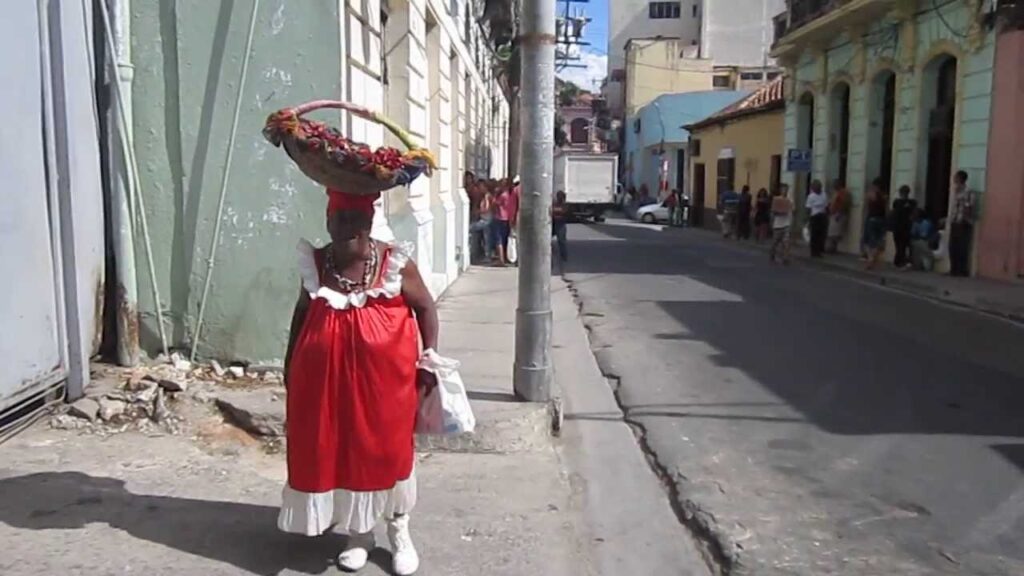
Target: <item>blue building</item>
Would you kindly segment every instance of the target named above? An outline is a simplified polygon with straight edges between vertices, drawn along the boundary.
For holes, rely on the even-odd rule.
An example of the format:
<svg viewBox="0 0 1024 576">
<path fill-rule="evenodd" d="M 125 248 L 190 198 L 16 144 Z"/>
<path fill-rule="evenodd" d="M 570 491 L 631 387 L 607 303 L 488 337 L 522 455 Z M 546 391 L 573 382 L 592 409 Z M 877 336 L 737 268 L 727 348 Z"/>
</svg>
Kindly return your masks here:
<svg viewBox="0 0 1024 576">
<path fill-rule="evenodd" d="M 643 107 L 634 115 L 627 118 L 624 128 L 625 138 L 622 161 L 625 167 L 623 180 L 626 186 L 635 186 L 638 190 L 646 184 L 652 197 L 658 196 L 663 176 L 667 189 L 687 190 L 685 179 L 686 153 L 690 133 L 682 127 L 699 121 L 746 96 L 748 91 L 701 91 L 662 95 Z"/>
</svg>

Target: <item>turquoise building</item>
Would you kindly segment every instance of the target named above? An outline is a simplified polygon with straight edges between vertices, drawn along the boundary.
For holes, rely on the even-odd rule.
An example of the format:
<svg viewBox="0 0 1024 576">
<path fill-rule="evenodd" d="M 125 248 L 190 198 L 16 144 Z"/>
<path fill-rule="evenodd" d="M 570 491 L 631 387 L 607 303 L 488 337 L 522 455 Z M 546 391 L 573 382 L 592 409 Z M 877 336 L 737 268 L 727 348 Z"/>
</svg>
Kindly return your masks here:
<svg viewBox="0 0 1024 576">
<path fill-rule="evenodd" d="M 828 183 L 840 178 L 855 196 L 852 222 L 861 223 L 866 187 L 878 177 L 892 194 L 902 185 L 910 186 L 917 201 L 935 218 L 946 218 L 950 208 L 950 179 L 957 170 L 967 171 L 970 185 L 984 198 L 993 78 L 994 36 L 983 0 L 788 0 L 786 12 L 775 17 L 776 40 L 771 53 L 787 70 L 785 148 L 812 151 L 811 172 L 787 172 L 785 177 L 801 200 L 812 178 Z M 860 225 L 852 225 L 841 248 L 846 252 L 859 251 Z"/>
<path fill-rule="evenodd" d="M 669 190 L 674 189 L 686 190 L 686 150 L 690 134 L 683 126 L 699 121 L 746 96 L 749 92 L 720 90 L 669 94 L 663 94 L 641 108 L 626 120 L 623 152 L 625 165 L 625 185 L 638 188 L 645 184 L 653 197 L 659 196 L 659 187 L 664 176 Z"/>
</svg>

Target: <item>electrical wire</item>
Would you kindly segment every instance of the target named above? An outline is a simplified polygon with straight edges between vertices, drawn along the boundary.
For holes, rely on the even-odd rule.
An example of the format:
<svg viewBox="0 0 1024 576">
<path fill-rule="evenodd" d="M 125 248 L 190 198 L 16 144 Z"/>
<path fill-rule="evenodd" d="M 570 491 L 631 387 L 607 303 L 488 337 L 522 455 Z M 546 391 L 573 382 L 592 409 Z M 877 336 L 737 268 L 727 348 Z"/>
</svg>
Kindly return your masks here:
<svg viewBox="0 0 1024 576">
<path fill-rule="evenodd" d="M 932 9 L 936 14 L 938 18 L 945 28 L 952 34 L 958 38 L 963 39 L 967 38 L 968 34 L 965 32 L 959 32 L 952 27 L 941 10 L 953 2 L 947 2 L 940 7 L 937 3 L 938 0 L 931 0 L 931 5 Z"/>
<path fill-rule="evenodd" d="M 211 281 L 215 265 L 216 252 L 219 241 L 224 209 L 230 174 L 244 88 L 250 59 L 257 16 L 260 0 L 253 0 L 250 22 L 242 64 L 230 135 L 227 147 L 224 172 L 219 197 L 213 233 L 207 263 L 207 271 L 200 303 L 200 308 L 190 354 L 190 360 L 194 362 L 200 340 Z"/>
</svg>

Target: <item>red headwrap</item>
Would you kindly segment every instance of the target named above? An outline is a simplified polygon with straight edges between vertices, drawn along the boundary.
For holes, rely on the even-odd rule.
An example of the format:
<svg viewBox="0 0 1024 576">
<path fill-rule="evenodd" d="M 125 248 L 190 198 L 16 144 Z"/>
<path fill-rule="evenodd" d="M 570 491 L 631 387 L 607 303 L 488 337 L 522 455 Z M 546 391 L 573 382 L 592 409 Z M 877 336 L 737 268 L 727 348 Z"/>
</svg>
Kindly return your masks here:
<svg viewBox="0 0 1024 576">
<path fill-rule="evenodd" d="M 327 189 L 328 199 L 327 212 L 328 218 L 338 211 L 349 210 L 365 212 L 372 216 L 374 209 L 374 203 L 379 197 L 380 193 L 359 195 L 346 193 L 335 189 Z"/>
</svg>

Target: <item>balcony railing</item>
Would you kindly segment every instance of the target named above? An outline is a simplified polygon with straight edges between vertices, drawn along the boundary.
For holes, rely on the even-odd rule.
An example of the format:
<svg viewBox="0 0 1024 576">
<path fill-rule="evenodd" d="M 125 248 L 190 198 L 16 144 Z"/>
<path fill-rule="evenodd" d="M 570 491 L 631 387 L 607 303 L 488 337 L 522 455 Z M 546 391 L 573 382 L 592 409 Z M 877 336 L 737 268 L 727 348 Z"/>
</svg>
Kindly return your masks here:
<svg viewBox="0 0 1024 576">
<path fill-rule="evenodd" d="M 775 35 L 774 39 L 777 44 L 785 35 L 796 30 L 814 20 L 838 8 L 850 0 L 787 0 L 788 11 L 774 17 L 773 21 Z"/>
</svg>

